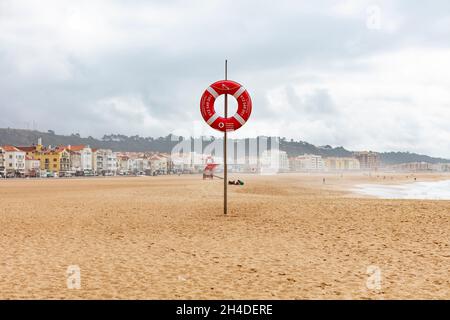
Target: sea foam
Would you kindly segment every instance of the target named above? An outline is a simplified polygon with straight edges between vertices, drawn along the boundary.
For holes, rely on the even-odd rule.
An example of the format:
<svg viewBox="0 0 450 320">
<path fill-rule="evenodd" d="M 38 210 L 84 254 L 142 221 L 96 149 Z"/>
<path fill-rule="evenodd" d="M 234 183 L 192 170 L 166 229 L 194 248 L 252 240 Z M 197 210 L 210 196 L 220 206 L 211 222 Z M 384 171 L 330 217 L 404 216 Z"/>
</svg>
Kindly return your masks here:
<svg viewBox="0 0 450 320">
<path fill-rule="evenodd" d="M 443 181 L 419 182 L 397 185 L 381 185 L 367 184 L 357 185 L 354 191 L 358 193 L 386 199 L 417 199 L 440 200 L 450 200 L 450 180 L 445 180 Z"/>
</svg>

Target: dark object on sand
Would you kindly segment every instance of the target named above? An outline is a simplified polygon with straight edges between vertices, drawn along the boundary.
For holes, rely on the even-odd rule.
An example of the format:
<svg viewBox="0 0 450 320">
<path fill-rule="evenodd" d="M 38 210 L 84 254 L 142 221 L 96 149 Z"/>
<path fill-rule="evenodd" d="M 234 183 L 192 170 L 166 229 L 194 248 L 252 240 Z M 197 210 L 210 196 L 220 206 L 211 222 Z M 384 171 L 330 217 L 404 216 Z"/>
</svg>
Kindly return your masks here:
<svg viewBox="0 0 450 320">
<path fill-rule="evenodd" d="M 230 185 L 244 185 L 244 182 L 240 180 L 229 180 L 228 183 Z"/>
</svg>

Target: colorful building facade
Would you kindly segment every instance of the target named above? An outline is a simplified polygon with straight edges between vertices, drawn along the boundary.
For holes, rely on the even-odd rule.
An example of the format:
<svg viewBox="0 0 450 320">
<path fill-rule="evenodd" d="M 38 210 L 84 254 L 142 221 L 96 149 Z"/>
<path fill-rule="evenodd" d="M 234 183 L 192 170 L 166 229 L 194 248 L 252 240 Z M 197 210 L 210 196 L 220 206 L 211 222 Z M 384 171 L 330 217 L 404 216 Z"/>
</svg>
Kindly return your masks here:
<svg viewBox="0 0 450 320">
<path fill-rule="evenodd" d="M 4 170 L 6 175 L 23 176 L 25 175 L 25 161 L 26 153 L 13 146 L 6 145 L 1 147 L 3 151 L 3 155 L 4 161 L 3 159 L 5 169 Z"/>
</svg>

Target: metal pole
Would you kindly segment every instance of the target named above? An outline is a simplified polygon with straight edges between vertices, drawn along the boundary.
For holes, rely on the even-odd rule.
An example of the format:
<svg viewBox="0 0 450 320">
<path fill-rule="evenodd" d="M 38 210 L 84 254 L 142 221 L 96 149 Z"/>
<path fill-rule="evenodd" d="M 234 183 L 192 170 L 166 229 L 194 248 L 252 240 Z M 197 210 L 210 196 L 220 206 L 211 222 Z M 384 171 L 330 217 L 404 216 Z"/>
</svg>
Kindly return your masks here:
<svg viewBox="0 0 450 320">
<path fill-rule="evenodd" d="M 227 132 L 225 127 L 224 136 L 224 146 L 223 150 L 224 158 L 224 215 L 228 214 L 227 213 L 227 187 L 228 183 L 227 174 Z M 224 117 L 227 118 L 228 116 L 228 96 L 229 95 L 225 94 L 224 101 Z M 225 80 L 227 80 L 227 60 L 225 60 Z"/>
</svg>

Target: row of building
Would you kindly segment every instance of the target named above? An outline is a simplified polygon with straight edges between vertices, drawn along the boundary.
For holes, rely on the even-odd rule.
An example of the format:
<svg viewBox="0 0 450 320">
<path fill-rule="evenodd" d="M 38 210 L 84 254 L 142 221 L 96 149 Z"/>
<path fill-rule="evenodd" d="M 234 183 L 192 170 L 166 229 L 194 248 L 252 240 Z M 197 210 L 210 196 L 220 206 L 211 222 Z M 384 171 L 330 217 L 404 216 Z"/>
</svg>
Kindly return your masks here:
<svg viewBox="0 0 450 320">
<path fill-rule="evenodd" d="M 0 147 L 0 176 L 38 177 L 84 175 L 127 175 L 131 174 L 148 175 L 156 175 L 174 173 L 199 173 L 203 171 L 206 163 L 214 162 L 220 164 L 224 163 L 221 157 L 201 154 L 195 152 L 179 153 L 172 155 L 166 153 L 144 152 L 114 152 L 108 149 L 97 149 L 84 145 L 47 147 L 43 145 L 40 138 L 36 145 L 28 146 L 14 146 L 8 145 Z M 366 171 L 374 171 L 381 168 L 381 164 L 379 154 L 374 152 L 354 152 L 351 157 L 323 157 L 319 155 L 306 154 L 290 158 L 284 150 L 264 150 L 259 156 L 251 156 L 247 155 L 241 158 L 229 159 L 229 170 L 233 172 L 266 173 L 295 172 L 317 172 Z M 408 163 L 382 168 L 383 170 L 402 171 L 450 171 L 450 164 L 433 164 L 423 162 L 419 163 Z M 217 171 L 221 171 L 223 167 L 219 166 Z"/>
<path fill-rule="evenodd" d="M 353 171 L 361 170 L 366 171 L 375 171 L 380 169 L 384 171 L 403 172 L 450 172 L 450 163 L 411 162 L 392 165 L 383 165 L 380 160 L 379 154 L 372 152 L 355 152 L 352 157 L 329 157 L 323 158 L 318 155 L 304 155 L 292 158 L 289 159 L 290 167 L 290 171 Z"/>
<path fill-rule="evenodd" d="M 409 163 L 405 163 L 393 165 L 386 167 L 386 169 L 398 172 L 450 172 L 450 163 L 438 163 L 418 162 L 413 162 Z"/>
<path fill-rule="evenodd" d="M 164 153 L 142 152 L 114 152 L 108 149 L 96 149 L 85 145 L 48 147 L 44 146 L 40 138 L 36 145 L 28 146 L 0 146 L 0 176 L 40 176 L 105 175 L 121 175 L 136 174 L 155 175 L 182 172 L 187 173 L 201 172 L 207 162 L 214 162 L 213 156 L 189 152 L 173 156 Z M 286 152 L 277 149 L 264 151 L 258 156 L 247 156 L 229 161 L 229 171 L 236 172 L 267 173 L 314 171 L 320 172 L 329 171 L 377 170 L 380 164 L 378 153 L 368 152 L 355 153 L 353 157 L 329 157 L 323 158 L 319 155 L 311 155 L 307 154 L 289 158 Z M 224 162 L 218 155 L 214 161 L 220 164 Z"/>
<path fill-rule="evenodd" d="M 126 175 L 130 174 L 155 175 L 180 172 L 185 173 L 202 172 L 206 163 L 211 162 L 223 163 L 222 158 L 190 152 L 173 156 L 163 153 L 141 152 L 114 152 L 108 149 L 96 149 L 84 145 L 70 146 L 45 147 L 40 140 L 37 145 L 27 146 L 0 146 L 0 176 L 23 176 L 38 177 L 47 176 L 98 175 Z M 229 162 L 229 170 L 233 172 L 267 173 L 314 171 L 336 171 L 365 169 L 370 170 L 377 170 L 379 162 L 375 153 L 357 153 L 354 158 L 336 157 L 323 158 L 319 155 L 304 155 L 288 159 L 286 151 L 276 150 L 262 152 L 260 156 L 247 156 L 242 159 L 235 159 Z"/>
<path fill-rule="evenodd" d="M 295 157 L 289 159 L 290 167 L 290 171 L 345 171 L 368 170 L 378 170 L 380 167 L 380 161 L 379 154 L 374 152 L 355 152 L 352 157 L 323 157 L 319 155 L 313 155 L 307 154 Z"/>
<path fill-rule="evenodd" d="M 170 168 L 170 155 L 160 153 L 114 152 L 108 149 L 96 149 L 85 145 L 48 147 L 43 146 L 40 139 L 36 145 L 28 146 L 0 146 L 0 176 L 28 176 L 32 177 L 53 176 L 60 176 L 84 175 L 88 176 L 95 175 L 110 175 L 145 174 L 150 175 L 163 174 L 167 174 Z"/>
</svg>

